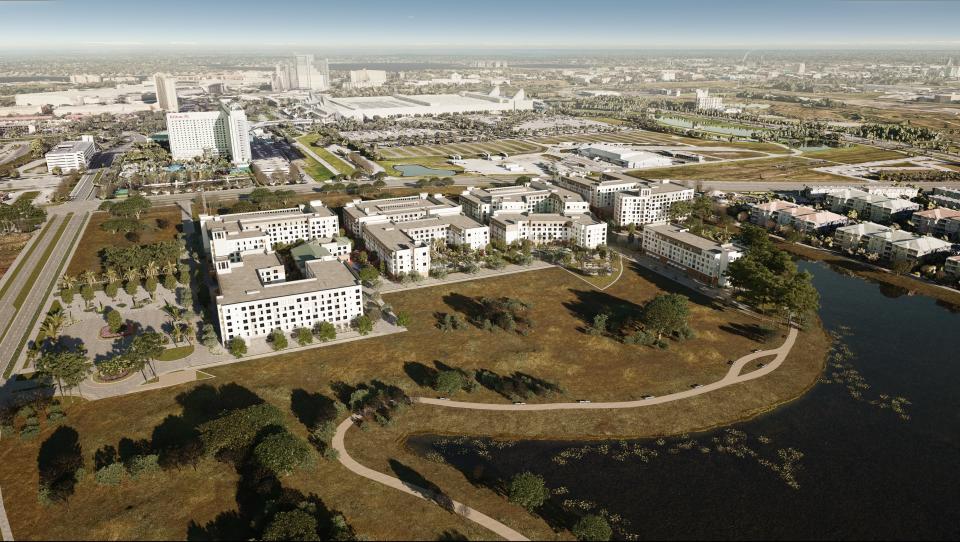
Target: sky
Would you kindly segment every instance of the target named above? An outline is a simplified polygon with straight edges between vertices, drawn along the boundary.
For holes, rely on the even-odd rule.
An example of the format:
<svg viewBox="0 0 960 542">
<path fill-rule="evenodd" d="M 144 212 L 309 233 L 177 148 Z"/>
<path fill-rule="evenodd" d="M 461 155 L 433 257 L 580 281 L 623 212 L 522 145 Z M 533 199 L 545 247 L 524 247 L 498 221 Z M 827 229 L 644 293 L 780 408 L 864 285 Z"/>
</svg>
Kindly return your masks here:
<svg viewBox="0 0 960 542">
<path fill-rule="evenodd" d="M 960 49 L 960 0 L 466 0 L 336 0 L 282 0 L 271 2 L 263 0 L 165 0 L 148 2 L 105 0 L 0 0 L 0 51 L 125 49 L 130 51 L 170 48 L 205 50 L 232 48 L 247 50 L 306 47 L 342 51 L 394 52 L 517 49 L 662 49 L 809 48 L 814 49 L 881 48 Z"/>
</svg>

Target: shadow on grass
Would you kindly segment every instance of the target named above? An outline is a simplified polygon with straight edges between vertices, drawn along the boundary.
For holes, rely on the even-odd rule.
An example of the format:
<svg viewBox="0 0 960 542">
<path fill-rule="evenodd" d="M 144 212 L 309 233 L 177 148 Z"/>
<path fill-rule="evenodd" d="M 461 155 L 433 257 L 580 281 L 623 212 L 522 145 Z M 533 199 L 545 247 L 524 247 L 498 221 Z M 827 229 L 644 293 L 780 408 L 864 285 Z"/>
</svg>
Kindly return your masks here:
<svg viewBox="0 0 960 542">
<path fill-rule="evenodd" d="M 404 464 L 392 458 L 389 462 L 391 469 L 397 477 L 410 489 L 422 496 L 436 503 L 447 511 L 453 511 L 454 507 L 452 499 L 443 492 L 439 487 L 428 480 L 415 470 Z"/>
<path fill-rule="evenodd" d="M 83 466 L 83 455 L 77 431 L 71 427 L 61 425 L 41 444 L 38 456 L 39 488 L 46 488 L 49 499 L 55 502 L 64 502 L 74 493 L 76 482 L 76 471 Z"/>
<path fill-rule="evenodd" d="M 291 394 L 291 410 L 297 418 L 308 430 L 312 430 L 324 422 L 332 420 L 337 416 L 336 404 L 334 400 L 319 393 L 312 393 L 302 389 L 294 389 Z"/>
</svg>

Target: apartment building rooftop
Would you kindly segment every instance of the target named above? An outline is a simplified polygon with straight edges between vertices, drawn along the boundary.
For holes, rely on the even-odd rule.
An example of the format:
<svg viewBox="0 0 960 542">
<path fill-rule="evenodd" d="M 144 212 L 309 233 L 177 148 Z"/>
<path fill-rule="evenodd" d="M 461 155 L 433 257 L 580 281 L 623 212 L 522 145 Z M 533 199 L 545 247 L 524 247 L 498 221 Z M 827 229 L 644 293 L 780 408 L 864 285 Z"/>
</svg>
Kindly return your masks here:
<svg viewBox="0 0 960 542">
<path fill-rule="evenodd" d="M 498 221 L 505 224 L 515 223 L 521 221 L 555 222 L 560 223 L 564 223 L 573 222 L 585 225 L 590 225 L 599 224 L 600 222 L 588 213 L 567 215 L 552 213 L 498 213 L 491 217 L 491 221 Z"/>
<path fill-rule="evenodd" d="M 416 196 L 411 196 L 367 201 L 355 200 L 344 208 L 344 212 L 354 217 L 373 216 L 387 216 L 407 213 L 418 210 L 428 211 L 433 209 L 450 208 L 458 208 L 457 204 L 440 194 L 429 195 L 425 193 Z"/>
<path fill-rule="evenodd" d="M 342 262 L 335 260 L 330 261 L 314 260 L 306 262 L 309 277 L 299 280 L 263 284 L 256 270 L 271 267 L 282 266 L 283 262 L 276 253 L 244 254 L 242 266 L 234 267 L 229 275 L 218 278 L 220 293 L 216 302 L 221 305 L 262 300 L 356 285 L 358 281 Z"/>
<path fill-rule="evenodd" d="M 717 253 L 734 248 L 733 244 L 724 244 L 690 233 L 685 227 L 670 223 L 664 223 L 660 224 L 651 224 L 644 226 L 644 231 L 648 230 L 657 233 L 662 234 L 690 247 L 698 249 L 703 252 L 713 252 Z"/>
<path fill-rule="evenodd" d="M 915 217 L 921 217 L 936 220 L 955 218 L 960 217 L 960 210 L 938 207 L 938 208 L 922 211 L 917 211 L 912 215 Z"/>
<path fill-rule="evenodd" d="M 273 222 L 287 218 L 299 218 L 306 216 L 331 217 L 335 215 L 318 200 L 316 205 L 310 204 L 287 208 L 220 215 L 203 217 L 202 221 L 207 223 L 209 231 L 224 231 L 231 235 L 242 235 L 257 229 L 256 225 Z"/>
<path fill-rule="evenodd" d="M 871 222 L 863 222 L 838 228 L 837 231 L 860 235 L 860 236 L 869 235 L 882 232 L 890 231 L 890 227 Z"/>
</svg>

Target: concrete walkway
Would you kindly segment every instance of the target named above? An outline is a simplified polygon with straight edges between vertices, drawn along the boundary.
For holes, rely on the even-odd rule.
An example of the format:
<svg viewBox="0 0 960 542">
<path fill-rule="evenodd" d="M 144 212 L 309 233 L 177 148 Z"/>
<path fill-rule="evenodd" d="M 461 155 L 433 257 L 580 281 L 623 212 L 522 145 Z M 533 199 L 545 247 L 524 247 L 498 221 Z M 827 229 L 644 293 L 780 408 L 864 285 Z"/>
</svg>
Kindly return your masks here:
<svg viewBox="0 0 960 542">
<path fill-rule="evenodd" d="M 736 360 L 723 378 L 715 382 L 660 397 L 631 401 L 592 403 L 553 403 L 526 405 L 462 402 L 428 398 L 412 398 L 413 402 L 441 407 L 493 411 L 593 410 L 598 409 L 624 409 L 644 407 L 678 401 L 765 376 L 779 368 L 793 347 L 799 332 L 792 326 L 783 344 L 775 349 L 753 352 Z M 332 445 L 337 452 L 340 463 L 355 474 L 420 498 L 434 502 L 486 528 L 507 540 L 529 540 L 515 530 L 465 505 L 437 493 L 363 466 L 354 460 L 348 453 L 345 446 L 345 436 L 350 427 L 354 425 L 354 418 L 350 417 L 339 425 L 333 438 Z M 750 362 L 774 355 L 775 359 L 764 366 L 742 375 L 743 370 Z"/>
<path fill-rule="evenodd" d="M 521 534 L 500 522 L 460 502 L 450 499 L 444 495 L 401 480 L 366 467 L 354 460 L 347 451 L 344 443 L 346 432 L 355 424 L 352 417 L 343 421 L 338 427 L 332 441 L 332 446 L 338 453 L 338 459 L 340 463 L 353 473 L 376 482 L 419 498 L 433 502 L 445 509 L 455 513 L 491 531 L 504 539 L 512 541 L 525 541 L 530 540 Z"/>
<path fill-rule="evenodd" d="M 526 266 L 510 264 L 499 270 L 495 270 L 484 268 L 473 274 L 457 272 L 449 274 L 442 279 L 426 277 L 416 282 L 403 283 L 386 280 L 382 280 L 381 284 L 377 289 L 381 295 L 400 291 L 431 287 L 509 275 L 526 272 L 552 268 L 555 265 L 539 260 L 534 260 L 531 264 Z"/>
<path fill-rule="evenodd" d="M 339 169 L 328 162 L 318 155 L 313 151 L 306 146 L 299 142 L 295 142 L 295 146 L 315 160 L 331 172 L 334 176 L 342 173 Z"/>
</svg>

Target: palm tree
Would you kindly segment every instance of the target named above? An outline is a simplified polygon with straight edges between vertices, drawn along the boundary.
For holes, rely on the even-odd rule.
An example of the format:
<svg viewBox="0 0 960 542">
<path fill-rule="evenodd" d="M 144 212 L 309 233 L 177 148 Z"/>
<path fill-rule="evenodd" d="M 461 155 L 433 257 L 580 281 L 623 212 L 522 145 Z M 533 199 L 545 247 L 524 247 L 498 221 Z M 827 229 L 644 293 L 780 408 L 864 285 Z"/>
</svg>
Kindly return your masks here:
<svg viewBox="0 0 960 542">
<path fill-rule="evenodd" d="M 112 268 L 108 268 L 103 274 L 103 279 L 105 284 L 111 284 L 117 282 L 119 277 L 117 271 Z"/>
<path fill-rule="evenodd" d="M 68 274 L 64 274 L 60 279 L 61 287 L 64 289 L 72 289 L 76 282 L 76 278 Z"/>
<path fill-rule="evenodd" d="M 123 272 L 124 279 L 129 282 L 135 282 L 139 280 L 141 275 L 139 269 L 135 268 L 136 267 L 132 267 L 127 269 Z"/>
<path fill-rule="evenodd" d="M 163 274 L 167 276 L 175 276 L 178 270 L 178 264 L 174 261 L 169 261 L 164 264 L 163 269 Z"/>
<path fill-rule="evenodd" d="M 98 278 L 95 272 L 87 270 L 82 273 L 80 277 L 84 284 L 92 288 L 98 283 Z"/>
<path fill-rule="evenodd" d="M 148 278 L 155 278 L 159 273 L 159 267 L 155 261 L 152 260 L 147 262 L 147 263 L 144 267 L 144 275 Z"/>
</svg>

